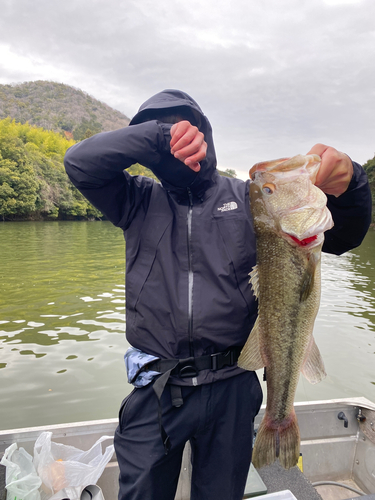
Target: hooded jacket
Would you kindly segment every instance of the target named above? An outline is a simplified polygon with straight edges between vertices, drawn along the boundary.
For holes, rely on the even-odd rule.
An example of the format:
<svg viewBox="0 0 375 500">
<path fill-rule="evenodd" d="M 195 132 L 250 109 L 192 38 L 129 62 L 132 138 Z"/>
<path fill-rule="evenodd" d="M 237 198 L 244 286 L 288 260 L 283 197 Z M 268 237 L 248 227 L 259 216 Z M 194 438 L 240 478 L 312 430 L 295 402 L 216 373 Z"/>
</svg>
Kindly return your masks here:
<svg viewBox="0 0 375 500">
<path fill-rule="evenodd" d="M 249 204 L 249 182 L 220 176 L 216 169 L 216 159 L 210 123 L 196 102 L 185 93 L 175 90 L 165 90 L 144 103 L 128 127 L 116 131 L 98 134 L 75 145 L 67 151 L 65 158 L 66 171 L 73 183 L 93 205 L 103 212 L 110 221 L 123 230 L 126 242 L 126 336 L 131 345 L 149 354 L 162 358 L 177 358 L 197 357 L 224 351 L 231 346 L 243 346 L 256 319 L 257 307 L 247 276 L 256 262 L 256 246 Z M 371 202 L 366 176 L 360 166 L 354 163 L 354 174 L 348 191 L 338 198 L 329 197 L 329 207 L 336 225 L 327 234 L 324 250 L 339 254 L 360 244 L 368 228 Z M 170 154 L 170 123 L 166 123 L 168 115 L 178 116 L 195 124 L 204 134 L 207 145 L 207 154 L 199 172 L 195 173 Z M 237 365 L 216 371 L 202 370 L 196 378 L 178 379 L 173 382 L 185 385 L 207 383 L 232 376 L 242 371 Z M 162 183 L 142 176 L 132 176 L 125 170 L 137 162 L 151 169 Z"/>
</svg>

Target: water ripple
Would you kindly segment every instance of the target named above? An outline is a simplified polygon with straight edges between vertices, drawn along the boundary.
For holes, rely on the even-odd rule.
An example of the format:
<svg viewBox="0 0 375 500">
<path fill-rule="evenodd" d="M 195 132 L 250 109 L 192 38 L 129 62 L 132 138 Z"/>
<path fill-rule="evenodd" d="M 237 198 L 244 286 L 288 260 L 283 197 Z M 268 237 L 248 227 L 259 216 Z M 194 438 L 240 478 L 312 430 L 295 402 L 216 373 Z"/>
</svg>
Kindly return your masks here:
<svg viewBox="0 0 375 500">
<path fill-rule="evenodd" d="M 2 258 L 0 273 L 0 425 L 2 429 L 66 422 L 115 417 L 121 400 L 133 389 L 127 383 L 122 357 L 128 345 L 125 339 L 125 287 L 124 242 L 122 232 L 105 222 L 69 222 L 35 223 L 0 223 L 0 251 Z M 313 387 L 302 378 L 297 393 L 298 400 L 312 400 L 363 395 L 375 401 L 375 384 L 373 371 L 375 350 L 375 251 L 375 232 L 371 232 L 362 247 L 339 257 L 324 254 L 322 268 L 322 302 L 315 326 L 314 333 L 326 365 L 328 376 L 324 382 Z"/>
</svg>

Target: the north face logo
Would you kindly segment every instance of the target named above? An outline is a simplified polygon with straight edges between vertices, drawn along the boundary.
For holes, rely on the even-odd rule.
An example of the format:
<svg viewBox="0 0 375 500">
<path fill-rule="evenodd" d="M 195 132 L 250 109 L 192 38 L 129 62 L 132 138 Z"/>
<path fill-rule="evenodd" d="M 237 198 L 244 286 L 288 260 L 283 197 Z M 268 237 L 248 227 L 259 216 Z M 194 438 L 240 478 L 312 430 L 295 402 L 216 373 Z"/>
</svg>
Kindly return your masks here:
<svg viewBox="0 0 375 500">
<path fill-rule="evenodd" d="M 216 209 L 222 212 L 234 210 L 238 208 L 238 206 L 236 202 L 232 201 L 232 202 L 225 203 L 223 206 Z"/>
</svg>

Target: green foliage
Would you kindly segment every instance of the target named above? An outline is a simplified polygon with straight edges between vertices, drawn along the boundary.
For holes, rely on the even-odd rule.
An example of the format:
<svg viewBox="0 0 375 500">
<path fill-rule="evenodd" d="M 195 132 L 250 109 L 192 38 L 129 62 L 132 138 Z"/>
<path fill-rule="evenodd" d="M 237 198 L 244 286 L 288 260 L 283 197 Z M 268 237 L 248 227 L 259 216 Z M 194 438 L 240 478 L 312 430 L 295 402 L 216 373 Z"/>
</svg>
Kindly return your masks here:
<svg viewBox="0 0 375 500">
<path fill-rule="evenodd" d="M 37 189 L 38 185 L 34 177 L 32 168 L 27 161 L 18 163 L 8 159 L 4 158 L 0 160 L 0 215 L 4 218 L 6 216 L 21 215 L 25 215 L 34 210 L 37 197 Z"/>
<path fill-rule="evenodd" d="M 102 214 L 90 204 L 70 182 L 65 172 L 63 161 L 66 150 L 76 142 L 72 139 L 69 140 L 58 133 L 33 126 L 27 123 L 22 124 L 7 118 L 0 121 L 0 217 L 4 220 L 29 219 L 45 218 L 50 219 L 93 218 L 101 218 Z M 128 170 L 131 175 L 147 176 L 157 180 L 154 174 L 147 168 L 139 164 L 135 164 Z M 91 122 L 85 121 L 80 131 L 84 137 L 98 131 L 99 125 L 93 118 Z M 235 171 L 219 172 L 228 176 L 235 176 Z"/>
<path fill-rule="evenodd" d="M 82 121 L 79 125 L 74 128 L 73 135 L 74 140 L 79 141 L 90 137 L 102 131 L 102 125 L 97 121 L 95 117 L 92 117 L 90 120 L 84 119 Z"/>
<path fill-rule="evenodd" d="M 225 172 L 221 172 L 220 171 L 221 175 L 229 177 L 236 178 L 237 176 L 236 171 L 232 169 L 226 169 Z"/>
<path fill-rule="evenodd" d="M 101 218 L 100 212 L 90 205 L 71 183 L 66 175 L 63 163 L 63 158 L 66 150 L 76 142 L 66 139 L 57 133 L 32 126 L 28 124 L 20 124 L 8 118 L 0 121 L 0 216 L 3 220 L 29 218 L 65 219 L 70 218 Z"/>
<path fill-rule="evenodd" d="M 128 172 L 132 175 L 140 175 L 149 177 L 158 180 L 151 170 L 137 163 L 137 164 L 132 165 L 128 170 Z M 224 176 L 226 177 L 230 177 L 235 178 L 237 174 L 236 174 L 235 170 L 227 169 L 226 171 L 222 171 L 218 170 L 219 174 Z"/>
<path fill-rule="evenodd" d="M 372 159 L 367 161 L 363 166 L 364 170 L 365 170 L 369 180 L 370 185 L 374 188 L 375 188 L 375 155 Z"/>
<path fill-rule="evenodd" d="M 70 86 L 58 83 L 45 81 L 37 81 L 8 85 L 0 85 L 0 218 L 6 219 L 29 218 L 101 218 L 100 212 L 90 205 L 68 180 L 63 167 L 63 159 L 66 149 L 76 141 L 82 140 L 102 131 L 115 130 L 129 125 L 129 118 L 80 90 Z M 144 175 L 157 180 L 153 173 L 143 165 L 135 164 L 128 171 L 133 175 Z M 224 172 L 218 171 L 222 176 L 236 177 L 235 171 L 229 169 Z"/>
<path fill-rule="evenodd" d="M 373 206 L 372 207 L 372 223 L 375 223 L 375 155 L 374 157 L 366 162 L 363 166 L 364 169 L 368 177 L 372 195 Z"/>
<path fill-rule="evenodd" d="M 129 120 L 125 115 L 79 90 L 67 85 L 45 81 L 37 81 L 13 85 L 0 85 L 0 120 L 4 119 L 0 131 L 2 138 L 0 148 L 1 160 L 8 160 L 13 163 L 0 164 L 2 179 L 0 183 L 0 215 L 3 219 L 27 217 L 70 218 L 76 217 L 91 218 L 101 217 L 100 212 L 90 205 L 71 184 L 66 175 L 63 166 L 63 159 L 66 149 L 77 141 L 87 138 L 99 132 L 119 129 L 128 125 Z M 15 121 L 5 120 L 9 117 Z"/>
<path fill-rule="evenodd" d="M 153 172 L 146 167 L 143 166 L 138 163 L 137 163 L 133 165 L 127 170 L 131 175 L 139 175 L 149 177 L 153 179 L 158 181 L 157 177 L 153 174 Z"/>
</svg>

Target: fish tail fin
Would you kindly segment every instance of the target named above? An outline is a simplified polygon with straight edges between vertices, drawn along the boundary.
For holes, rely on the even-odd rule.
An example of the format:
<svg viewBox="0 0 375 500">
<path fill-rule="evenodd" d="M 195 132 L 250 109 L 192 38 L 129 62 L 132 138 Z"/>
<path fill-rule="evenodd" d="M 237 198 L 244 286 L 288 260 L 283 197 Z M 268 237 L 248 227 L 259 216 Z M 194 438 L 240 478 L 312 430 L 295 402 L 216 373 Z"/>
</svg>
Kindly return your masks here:
<svg viewBox="0 0 375 500">
<path fill-rule="evenodd" d="M 252 461 L 255 467 L 258 468 L 272 464 L 278 458 L 280 463 L 285 469 L 289 469 L 297 464 L 299 458 L 300 448 L 300 436 L 298 424 L 294 409 L 289 416 L 282 424 L 272 421 L 266 413 L 262 421 L 257 434 L 253 451 L 253 456 Z"/>
</svg>

